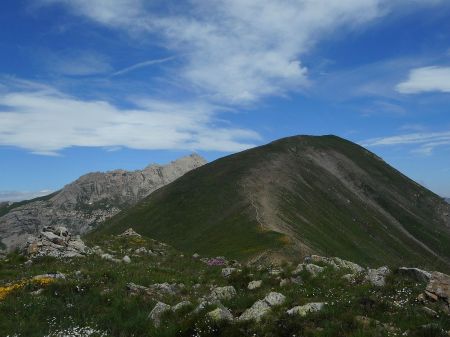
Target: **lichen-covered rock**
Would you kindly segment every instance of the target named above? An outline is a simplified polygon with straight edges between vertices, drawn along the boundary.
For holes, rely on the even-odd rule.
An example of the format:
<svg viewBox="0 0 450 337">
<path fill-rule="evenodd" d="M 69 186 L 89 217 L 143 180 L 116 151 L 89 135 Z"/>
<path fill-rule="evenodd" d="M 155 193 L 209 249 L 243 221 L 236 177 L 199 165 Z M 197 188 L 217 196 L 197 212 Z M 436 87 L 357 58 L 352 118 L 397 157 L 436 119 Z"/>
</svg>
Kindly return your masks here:
<svg viewBox="0 0 450 337">
<path fill-rule="evenodd" d="M 385 266 L 384 266 L 377 269 L 369 269 L 366 276 L 366 280 L 372 284 L 372 285 L 381 287 L 385 285 L 386 281 L 385 280 L 386 278 L 391 272 L 389 268 Z"/>
<path fill-rule="evenodd" d="M 129 228 L 122 233 L 123 234 L 118 235 L 118 237 L 141 237 L 141 235 L 134 231 L 134 229 L 130 227 L 131 228 Z"/>
<path fill-rule="evenodd" d="M 331 266 L 336 269 L 347 269 L 351 271 L 351 273 L 359 273 L 364 271 L 364 268 L 353 262 L 341 259 L 337 257 L 324 257 L 316 255 L 312 255 L 308 258 L 313 262 L 320 262 L 325 263 Z"/>
<path fill-rule="evenodd" d="M 209 312 L 208 313 L 207 315 L 214 321 L 232 321 L 235 319 L 234 318 L 231 312 L 226 308 L 216 308 L 216 309 Z"/>
<path fill-rule="evenodd" d="M 214 300 L 228 300 L 236 296 L 237 293 L 235 288 L 232 286 L 225 286 L 223 287 L 217 287 L 213 289 L 211 293 L 210 298 Z"/>
<path fill-rule="evenodd" d="M 250 307 L 250 308 L 244 311 L 244 312 L 239 318 L 240 321 L 250 321 L 248 320 L 260 321 L 263 316 L 270 312 L 270 308 L 269 304 L 265 301 L 264 300 L 260 300 L 256 302 Z"/>
<path fill-rule="evenodd" d="M 221 272 L 222 276 L 225 277 L 229 277 L 230 275 L 239 271 L 237 268 L 229 267 L 225 268 L 223 268 Z"/>
<path fill-rule="evenodd" d="M 166 304 L 162 302 L 158 302 L 152 310 L 149 315 L 148 318 L 152 320 L 155 327 L 159 327 L 161 323 L 161 318 L 163 314 L 171 310 L 171 306 Z"/>
<path fill-rule="evenodd" d="M 324 267 L 321 267 L 317 265 L 313 264 L 308 264 L 304 267 L 306 271 L 307 271 L 314 277 L 318 276 L 318 275 L 324 271 Z"/>
<path fill-rule="evenodd" d="M 431 273 L 421 269 L 417 268 L 412 268 L 402 267 L 398 269 L 399 274 L 409 277 L 417 281 L 422 282 L 428 282 L 431 278 Z"/>
<path fill-rule="evenodd" d="M 302 306 L 297 306 L 290 309 L 287 312 L 288 315 L 294 315 L 305 316 L 309 313 L 316 312 L 322 310 L 326 303 L 320 302 L 316 302 L 312 303 L 309 303 Z"/>
<path fill-rule="evenodd" d="M 184 301 L 180 302 L 175 305 L 170 309 L 174 312 L 175 312 L 180 310 L 186 307 L 188 307 L 192 305 L 193 304 L 189 301 Z"/>
<path fill-rule="evenodd" d="M 246 287 L 250 290 L 253 290 L 261 287 L 262 283 L 262 280 L 255 280 L 257 281 L 253 281 L 249 282 L 248 286 Z"/>
<path fill-rule="evenodd" d="M 434 271 L 431 275 L 431 277 L 425 292 L 428 297 L 436 300 L 440 299 L 450 305 L 450 277 L 449 275 Z"/>
<path fill-rule="evenodd" d="M 264 299 L 270 306 L 274 306 L 283 304 L 286 299 L 286 297 L 280 293 L 274 292 L 270 292 Z"/>
<path fill-rule="evenodd" d="M 23 250 L 23 254 L 32 258 L 46 256 L 60 258 L 83 257 L 90 253 L 91 251 L 84 243 L 79 236 L 72 236 L 65 227 L 56 227 L 48 226 L 36 237 L 30 236 Z"/>
</svg>

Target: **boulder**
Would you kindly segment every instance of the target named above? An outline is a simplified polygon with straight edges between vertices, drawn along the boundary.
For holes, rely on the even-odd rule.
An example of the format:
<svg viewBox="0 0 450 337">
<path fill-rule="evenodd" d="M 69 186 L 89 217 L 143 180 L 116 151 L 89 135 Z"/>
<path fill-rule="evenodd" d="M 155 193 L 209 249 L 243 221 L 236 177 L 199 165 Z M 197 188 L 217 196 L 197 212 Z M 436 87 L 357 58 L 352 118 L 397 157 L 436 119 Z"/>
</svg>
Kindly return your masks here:
<svg viewBox="0 0 450 337">
<path fill-rule="evenodd" d="M 214 300 L 228 300 L 236 296 L 236 291 L 234 287 L 232 286 L 225 286 L 223 287 L 217 287 L 213 289 L 210 295 L 210 298 Z"/>
<path fill-rule="evenodd" d="M 292 316 L 293 315 L 305 316 L 309 313 L 316 312 L 322 310 L 326 303 L 320 302 L 315 302 L 313 303 L 309 303 L 302 306 L 297 306 L 292 308 L 287 311 L 287 314 Z"/>
<path fill-rule="evenodd" d="M 406 276 L 420 282 L 428 282 L 431 278 L 431 273 L 428 272 L 424 270 L 417 268 L 412 268 L 402 267 L 398 269 L 398 273 L 402 275 Z"/>
<path fill-rule="evenodd" d="M 216 308 L 216 309 L 209 312 L 208 313 L 207 315 L 214 321 L 232 321 L 235 319 L 234 318 L 231 312 L 226 308 Z"/>
<path fill-rule="evenodd" d="M 159 327 L 161 323 L 161 318 L 163 314 L 171 310 L 171 306 L 166 304 L 162 302 L 158 302 L 152 310 L 149 315 L 148 318 L 152 320 L 155 327 Z"/>
<path fill-rule="evenodd" d="M 308 264 L 304 267 L 306 271 L 307 271 L 314 277 L 318 276 L 319 274 L 323 272 L 325 268 L 314 264 Z"/>
<path fill-rule="evenodd" d="M 127 255 L 125 255 L 122 259 L 123 262 L 127 264 L 131 263 L 131 260 L 129 256 Z"/>
<path fill-rule="evenodd" d="M 258 281 L 253 281 L 249 282 L 249 283 L 247 287 L 249 290 L 253 290 L 261 287 L 262 284 L 262 280 L 256 280 Z"/>
<path fill-rule="evenodd" d="M 189 301 L 184 301 L 180 302 L 172 307 L 171 310 L 174 312 L 178 311 L 184 308 L 192 305 L 193 304 Z"/>
<path fill-rule="evenodd" d="M 263 316 L 270 312 L 270 307 L 268 303 L 263 300 L 259 300 L 253 304 L 250 308 L 244 311 L 244 312 L 239 318 L 240 321 L 250 321 L 248 320 L 260 321 Z"/>
<path fill-rule="evenodd" d="M 230 267 L 226 267 L 228 268 L 223 268 L 221 271 L 222 276 L 224 277 L 228 277 L 232 274 L 238 271 L 238 269 L 236 268 Z"/>
<path fill-rule="evenodd" d="M 44 256 L 49 256 L 59 258 L 83 257 L 90 253 L 91 251 L 84 243 L 79 236 L 72 237 L 65 227 L 58 227 L 47 226 L 43 230 L 37 237 L 31 235 L 28 239 L 23 250 L 23 254 L 32 258 Z"/>
<path fill-rule="evenodd" d="M 325 263 L 329 265 L 338 270 L 341 269 L 347 269 L 351 271 L 351 273 L 359 273 L 364 271 L 364 268 L 363 268 L 357 264 L 350 261 L 344 260 L 337 257 L 324 257 L 316 255 L 311 255 L 311 257 L 309 257 L 309 261 L 316 262 L 320 262 Z"/>
<path fill-rule="evenodd" d="M 432 272 L 430 280 L 426 288 L 425 292 L 427 296 L 435 300 L 441 299 L 448 305 L 450 305 L 450 276 L 439 272 L 434 271 L 436 272 Z"/>
<path fill-rule="evenodd" d="M 286 299 L 284 295 L 275 292 L 271 292 L 263 300 L 259 300 L 252 305 L 249 309 L 245 310 L 243 314 L 239 318 L 239 320 L 244 321 L 253 320 L 260 321 L 263 316 L 270 312 L 272 306 L 282 305 Z"/>
<path fill-rule="evenodd" d="M 366 280 L 375 286 L 381 287 L 385 285 L 385 279 L 391 272 L 389 268 L 385 266 L 384 266 L 377 269 L 369 269 L 367 274 L 366 276 Z"/>
</svg>

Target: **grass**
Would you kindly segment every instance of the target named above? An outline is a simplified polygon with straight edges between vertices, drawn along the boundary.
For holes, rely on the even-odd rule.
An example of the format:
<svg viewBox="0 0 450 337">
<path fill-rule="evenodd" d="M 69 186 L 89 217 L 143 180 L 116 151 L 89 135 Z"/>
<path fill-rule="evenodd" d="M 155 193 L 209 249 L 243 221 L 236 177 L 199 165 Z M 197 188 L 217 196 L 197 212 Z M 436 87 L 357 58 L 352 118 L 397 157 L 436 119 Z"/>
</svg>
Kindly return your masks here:
<svg viewBox="0 0 450 337">
<path fill-rule="evenodd" d="M 24 258 L 16 254 L 10 254 L 6 260 L 0 262 L 0 288 L 18 284 L 22 285 L 10 291 L 0 302 L 0 330 L 4 336 L 56 336 L 58 332 L 89 327 L 95 332 L 87 336 L 150 336 L 154 337 L 171 336 L 260 336 L 269 337 L 288 336 L 335 337 L 388 336 L 386 327 L 395 328 L 399 335 L 408 330 L 412 336 L 441 336 L 443 331 L 450 330 L 450 317 L 444 313 L 438 303 L 426 304 L 439 313 L 439 317 L 428 317 L 415 299 L 424 290 L 425 285 L 394 274 L 388 278 L 386 287 L 378 289 L 362 282 L 352 286 L 340 277 L 348 271 L 338 271 L 328 268 L 317 279 L 304 272 L 300 274 L 304 284 L 279 287 L 280 280 L 265 269 L 243 267 L 241 272 L 226 278 L 221 277 L 221 266 L 209 266 L 189 256 L 182 257 L 179 251 L 149 239 L 120 239 L 109 235 L 89 244 L 99 243 L 105 252 L 110 252 L 119 258 L 126 254 L 130 255 L 132 262 L 128 264 L 105 261 L 95 254 L 87 257 L 62 260 L 47 258 L 38 259 L 30 266 L 23 265 Z M 258 324 L 247 322 L 236 323 L 214 322 L 207 318 L 206 313 L 215 307 L 209 307 L 197 314 L 191 314 L 192 308 L 196 306 L 200 298 L 209 294 L 211 286 L 233 285 L 237 291 L 237 297 L 222 302 L 236 317 L 271 291 L 281 292 L 287 299 L 283 305 L 276 308 Z M 129 296 L 125 287 L 128 282 L 146 286 L 156 283 L 183 283 L 184 287 L 178 295 L 146 296 Z M 189 300 L 194 304 L 179 313 L 169 313 L 164 316 L 161 328 L 155 328 L 147 317 L 157 300 L 173 305 L 183 300 Z M 286 314 L 286 310 L 294 306 L 317 301 L 325 301 L 329 304 L 323 311 L 303 317 L 291 317 Z M 67 279 L 40 284 L 30 281 L 34 275 L 57 272 L 64 273 Z M 165 254 L 157 256 L 133 256 L 132 251 L 142 246 Z M 369 316 L 375 323 L 365 328 L 357 323 L 356 316 Z M 262 287 L 251 291 L 246 288 L 250 280 L 262 280 Z M 281 277 L 289 277 L 295 265 L 284 264 Z M 32 291 L 43 289 L 41 295 L 32 295 Z"/>
</svg>

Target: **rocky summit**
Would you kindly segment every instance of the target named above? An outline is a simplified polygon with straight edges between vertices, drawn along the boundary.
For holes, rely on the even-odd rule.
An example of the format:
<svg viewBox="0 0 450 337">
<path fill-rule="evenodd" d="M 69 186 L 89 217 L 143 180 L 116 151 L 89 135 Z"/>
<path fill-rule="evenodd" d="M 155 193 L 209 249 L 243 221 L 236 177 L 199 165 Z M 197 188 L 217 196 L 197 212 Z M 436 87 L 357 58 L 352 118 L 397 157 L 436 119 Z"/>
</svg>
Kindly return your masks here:
<svg viewBox="0 0 450 337">
<path fill-rule="evenodd" d="M 175 180 L 187 172 L 204 165 L 206 161 L 198 155 L 194 154 L 174 161 L 167 165 L 151 165 L 142 170 L 134 171 L 117 170 L 104 173 L 90 173 L 83 176 L 66 186 L 60 191 L 48 196 L 29 201 L 3 205 L 0 220 L 0 242 L 8 249 L 23 248 L 30 235 L 39 235 L 43 228 L 47 226 L 64 226 L 75 235 L 85 233 L 96 227 L 100 223 L 140 200 L 159 188 Z"/>
</svg>

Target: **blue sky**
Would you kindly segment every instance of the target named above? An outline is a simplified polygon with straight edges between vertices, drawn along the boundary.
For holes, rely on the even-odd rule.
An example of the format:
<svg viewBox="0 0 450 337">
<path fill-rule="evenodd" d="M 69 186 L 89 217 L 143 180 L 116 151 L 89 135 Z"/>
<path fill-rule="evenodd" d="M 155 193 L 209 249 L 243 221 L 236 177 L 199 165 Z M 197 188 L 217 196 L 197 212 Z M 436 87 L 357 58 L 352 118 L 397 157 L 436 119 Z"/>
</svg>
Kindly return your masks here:
<svg viewBox="0 0 450 337">
<path fill-rule="evenodd" d="M 18 0 L 0 2 L 0 199 L 18 199 L 58 189 L 86 172 L 116 169 L 140 169 L 153 162 L 164 163 L 194 151 L 210 160 L 283 137 L 298 134 L 335 134 L 366 146 L 402 172 L 441 195 L 450 197 L 450 3 L 445 0 L 183 0 Z"/>
</svg>

